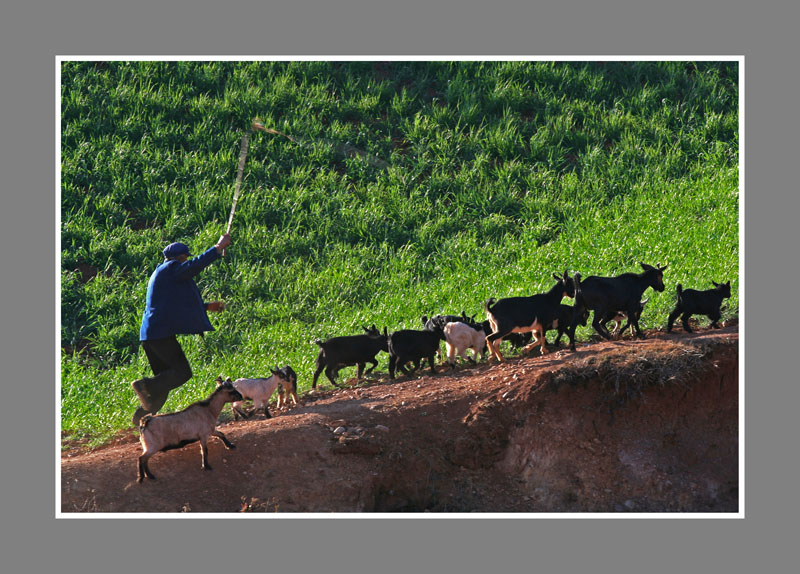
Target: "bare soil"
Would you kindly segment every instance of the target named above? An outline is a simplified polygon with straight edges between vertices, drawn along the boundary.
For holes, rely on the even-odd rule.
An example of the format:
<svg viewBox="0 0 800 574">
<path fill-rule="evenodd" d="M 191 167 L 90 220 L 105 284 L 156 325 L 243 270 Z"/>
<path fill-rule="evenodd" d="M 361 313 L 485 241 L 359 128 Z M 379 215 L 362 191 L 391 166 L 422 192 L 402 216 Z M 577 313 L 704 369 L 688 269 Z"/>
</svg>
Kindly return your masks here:
<svg viewBox="0 0 800 574">
<path fill-rule="evenodd" d="M 544 356 L 511 357 L 501 364 L 464 365 L 451 372 L 438 364 L 435 376 L 427 368 L 412 379 L 402 376 L 393 381 L 380 374 L 347 389 L 325 389 L 301 397 L 299 405 L 243 421 L 233 422 L 226 406 L 219 427 L 238 448 L 229 451 L 214 437 L 209 441 L 211 471 L 202 471 L 199 445 L 195 444 L 156 455 L 149 464 L 157 479 L 136 483 L 136 463 L 141 450 L 136 432 L 127 430 L 111 443 L 90 451 L 79 445 L 65 445 L 61 459 L 61 510 L 65 513 L 229 513 L 250 512 L 315 513 L 433 512 L 437 513 L 644 512 L 738 512 L 739 489 L 738 450 L 739 398 L 738 327 L 734 325 L 690 334 L 649 331 L 647 339 L 594 342 L 579 346 L 576 353 L 563 348 Z"/>
</svg>

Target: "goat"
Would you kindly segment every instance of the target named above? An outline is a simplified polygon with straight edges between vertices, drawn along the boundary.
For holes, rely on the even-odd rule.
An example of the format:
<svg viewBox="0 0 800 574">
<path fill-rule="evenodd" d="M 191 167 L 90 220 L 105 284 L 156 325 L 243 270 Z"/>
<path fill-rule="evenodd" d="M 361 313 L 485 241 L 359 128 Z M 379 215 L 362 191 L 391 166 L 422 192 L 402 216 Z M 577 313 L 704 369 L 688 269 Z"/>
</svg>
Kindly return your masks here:
<svg viewBox="0 0 800 574">
<path fill-rule="evenodd" d="M 575 309 L 572 305 L 560 304 L 558 311 L 558 318 L 550 324 L 544 327 L 545 344 L 546 346 L 546 332 L 552 330 L 557 330 L 557 336 L 553 344 L 559 347 L 562 336 L 567 333 L 570 327 Z M 503 339 L 509 341 L 513 347 L 518 348 L 525 347 L 532 339 L 531 333 L 511 333 Z M 589 312 L 584 309 L 578 324 L 585 326 L 588 320 Z M 535 348 L 536 344 L 529 346 L 529 348 Z"/>
<path fill-rule="evenodd" d="M 458 355 L 476 365 L 478 353 L 485 354 L 486 342 L 486 334 L 481 325 L 477 324 L 471 324 L 459 321 L 457 322 L 451 322 L 445 325 L 443 330 L 445 337 L 448 358 L 448 362 L 451 369 L 455 368 L 455 356 Z M 470 357 L 466 354 L 466 349 L 472 349 L 474 354 L 474 358 Z"/>
<path fill-rule="evenodd" d="M 372 363 L 371 367 L 366 370 L 367 375 L 379 364 L 374 358 L 381 351 L 388 352 L 387 331 L 386 326 L 382 334 L 374 324 L 369 328 L 361 326 L 365 333 L 358 335 L 334 337 L 324 341 L 317 339 L 313 341 L 321 348 L 316 361 L 316 369 L 312 382 L 312 389 L 316 388 L 318 376 L 324 370 L 326 376 L 334 386 L 342 388 L 335 380 L 340 369 L 347 366 L 357 365 L 358 369 L 357 376 L 360 380 L 364 372 L 365 363 Z"/>
<path fill-rule="evenodd" d="M 700 291 L 692 289 L 683 290 L 681 284 L 677 284 L 676 290 L 677 294 L 677 302 L 673 311 L 668 316 L 667 333 L 671 332 L 674 321 L 680 315 L 683 328 L 685 332 L 692 332 L 688 320 L 691 315 L 695 314 L 706 315 L 711 321 L 711 328 L 719 328 L 718 321 L 721 316 L 721 309 L 722 299 L 731 297 L 730 282 L 720 284 L 713 281 L 714 289 Z"/>
<path fill-rule="evenodd" d="M 547 354 L 545 331 L 549 326 L 557 325 L 560 311 L 560 303 L 563 297 L 574 297 L 574 283 L 565 270 L 563 276 L 553 275 L 557 282 L 547 293 L 524 297 L 514 297 L 502 299 L 495 303 L 492 297 L 484 305 L 492 331 L 486 338 L 490 354 L 489 360 L 495 359 L 501 363 L 503 358 L 499 351 L 499 344 L 509 333 L 532 333 L 532 342 L 523 348 L 524 352 L 537 345 L 541 345 L 542 354 Z"/>
<path fill-rule="evenodd" d="M 559 313 L 558 318 L 554 324 L 548 325 L 545 331 L 557 329 L 557 336 L 553 344 L 560 347 L 560 341 L 563 335 L 568 333 L 570 327 L 574 316 L 577 311 L 575 307 L 569 305 L 561 304 L 559 307 Z M 580 314 L 578 321 L 579 325 L 585 326 L 588 320 L 589 312 L 584 309 Z"/>
<path fill-rule="evenodd" d="M 240 393 L 231 383 L 218 383 L 217 387 L 207 399 L 195 402 L 184 409 L 174 413 L 153 415 L 149 414 L 142 417 L 139 424 L 140 440 L 144 453 L 139 456 L 137 482 L 141 483 L 145 477 L 151 479 L 156 478 L 149 469 L 149 459 L 158 452 L 179 448 L 194 442 L 200 441 L 202 460 L 202 469 L 211 470 L 208 460 L 208 448 L 207 443 L 209 436 L 215 436 L 221 439 L 227 449 L 234 449 L 235 445 L 229 441 L 216 427 L 218 417 L 225 403 L 243 400 Z"/>
<path fill-rule="evenodd" d="M 592 276 L 582 279 L 578 272 L 575 276 L 575 308 L 593 311 L 592 327 L 605 339 L 613 339 L 604 323 L 610 320 L 620 311 L 625 312 L 630 324 L 635 330 L 638 337 L 646 338 L 639 326 L 637 311 L 640 307 L 642 294 L 649 286 L 659 292 L 664 292 L 663 273 L 668 265 L 654 267 L 640 262 L 644 272 L 639 274 L 627 273 L 612 277 L 604 277 Z M 579 312 L 573 316 L 569 334 L 571 343 L 569 348 L 574 351 L 574 333 L 581 316 Z"/>
<path fill-rule="evenodd" d="M 276 390 L 278 391 L 277 408 L 288 403 L 288 396 L 292 397 L 294 404 L 297 404 L 296 390 L 297 384 L 297 376 L 291 366 L 287 365 L 282 368 L 271 369 L 272 376 L 265 378 L 240 378 L 232 382 L 233 386 L 239 391 L 244 399 L 232 403 L 232 408 L 234 419 L 250 417 L 242 409 L 243 401 L 249 399 L 253 401 L 254 407 L 253 414 L 262 407 L 266 418 L 272 418 L 268 408 L 269 399 Z M 221 383 L 221 377 L 217 377 L 217 383 Z"/>
<path fill-rule="evenodd" d="M 634 336 L 634 329 L 629 320 L 628 319 L 627 312 L 623 311 L 618 311 L 611 316 L 604 319 L 602 324 L 606 325 L 610 321 L 614 321 L 615 325 L 613 330 L 611 331 L 611 335 L 615 337 L 618 335 L 621 336 L 630 325 L 631 335 Z M 640 301 L 636 314 L 636 320 L 640 320 L 641 314 L 643 311 L 645 304 L 650 300 L 648 298 Z M 624 320 L 625 324 L 620 330 L 620 328 Z"/>
<path fill-rule="evenodd" d="M 389 373 L 390 379 L 394 379 L 396 367 L 400 369 L 404 374 L 410 376 L 418 369 L 423 358 L 427 359 L 430 365 L 431 373 L 435 375 L 435 356 L 441 341 L 446 339 L 443 329 L 435 325 L 430 329 L 426 329 L 421 331 L 408 329 L 396 331 L 390 334 L 388 338 L 388 345 L 390 358 L 389 363 Z M 410 372 L 405 368 L 406 363 L 414 361 L 414 369 Z"/>
</svg>

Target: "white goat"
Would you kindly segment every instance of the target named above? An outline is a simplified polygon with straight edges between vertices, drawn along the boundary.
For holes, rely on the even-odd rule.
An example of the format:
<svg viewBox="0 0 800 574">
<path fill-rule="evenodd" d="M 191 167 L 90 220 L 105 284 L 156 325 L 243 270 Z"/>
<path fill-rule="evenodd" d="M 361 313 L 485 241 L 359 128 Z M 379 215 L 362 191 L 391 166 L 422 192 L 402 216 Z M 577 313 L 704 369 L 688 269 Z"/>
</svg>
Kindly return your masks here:
<svg viewBox="0 0 800 574">
<path fill-rule="evenodd" d="M 486 349 L 486 333 L 481 329 L 477 329 L 463 322 L 451 322 L 444 326 L 444 332 L 449 364 L 451 368 L 455 368 L 455 356 L 458 355 L 474 363 L 476 363 L 479 351 L 483 355 Z M 474 359 L 465 354 L 467 349 L 472 349 L 474 354 Z"/>
<path fill-rule="evenodd" d="M 148 461 L 155 453 L 182 447 L 193 442 L 200 441 L 203 469 L 212 470 L 207 460 L 208 454 L 207 442 L 210 435 L 221 439 L 227 449 L 234 449 L 235 445 L 228 441 L 224 434 L 216 429 L 217 419 L 225 403 L 241 400 L 243 396 L 229 383 L 221 383 L 207 399 L 196 402 L 182 410 L 174 413 L 154 415 L 148 414 L 141 418 L 139 426 L 140 437 L 143 453 L 138 459 L 138 471 L 137 482 L 141 483 L 145 477 L 152 479 L 157 478 L 150 472 Z"/>
<path fill-rule="evenodd" d="M 242 409 L 243 401 L 250 399 L 254 404 L 254 413 L 262 407 L 266 418 L 271 418 L 268 408 L 268 403 L 274 392 L 278 390 L 277 408 L 288 404 L 288 396 L 292 395 L 293 403 L 297 404 L 296 390 L 297 386 L 297 375 L 290 366 L 286 366 L 280 369 L 271 369 L 273 375 L 267 378 L 241 378 L 232 382 L 233 386 L 239 391 L 243 399 L 232 404 L 234 419 L 249 417 Z M 221 376 L 216 381 L 221 382 Z"/>
</svg>

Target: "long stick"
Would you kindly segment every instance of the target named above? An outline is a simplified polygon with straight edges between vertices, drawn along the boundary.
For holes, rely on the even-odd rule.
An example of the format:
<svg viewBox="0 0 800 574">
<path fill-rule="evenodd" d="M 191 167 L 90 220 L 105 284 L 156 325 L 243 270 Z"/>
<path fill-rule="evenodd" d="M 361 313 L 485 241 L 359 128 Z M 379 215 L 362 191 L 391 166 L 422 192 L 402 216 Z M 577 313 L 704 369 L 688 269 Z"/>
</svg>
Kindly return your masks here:
<svg viewBox="0 0 800 574">
<path fill-rule="evenodd" d="M 237 176 L 232 206 L 227 224 L 226 234 L 230 232 L 231 227 L 236 208 L 241 191 L 241 186 L 243 175 L 244 167 L 248 150 L 249 142 L 249 138 L 246 132 L 242 139 L 241 144 Z M 225 255 L 225 249 L 221 255 Z"/>
<path fill-rule="evenodd" d="M 296 143 L 300 143 L 297 139 L 289 135 L 274 129 L 265 127 L 263 123 L 257 119 L 253 120 L 252 129 L 256 130 L 260 130 L 269 133 L 283 136 Z"/>
</svg>

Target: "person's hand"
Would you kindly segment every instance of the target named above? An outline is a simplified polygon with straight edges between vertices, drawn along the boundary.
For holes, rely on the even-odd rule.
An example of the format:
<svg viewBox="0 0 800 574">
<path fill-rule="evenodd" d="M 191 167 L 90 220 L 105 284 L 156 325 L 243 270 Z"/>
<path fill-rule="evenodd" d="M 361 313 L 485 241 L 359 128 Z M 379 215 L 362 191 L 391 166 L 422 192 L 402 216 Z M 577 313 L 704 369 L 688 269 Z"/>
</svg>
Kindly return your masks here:
<svg viewBox="0 0 800 574">
<path fill-rule="evenodd" d="M 221 235 L 218 241 L 215 246 L 217 250 L 220 254 L 224 255 L 225 248 L 231 243 L 231 239 L 230 234 L 226 233 Z"/>
<path fill-rule="evenodd" d="M 222 311 L 227 307 L 223 301 L 212 301 L 207 304 L 207 312 L 218 312 Z"/>
</svg>

